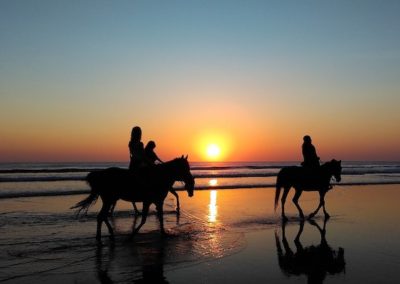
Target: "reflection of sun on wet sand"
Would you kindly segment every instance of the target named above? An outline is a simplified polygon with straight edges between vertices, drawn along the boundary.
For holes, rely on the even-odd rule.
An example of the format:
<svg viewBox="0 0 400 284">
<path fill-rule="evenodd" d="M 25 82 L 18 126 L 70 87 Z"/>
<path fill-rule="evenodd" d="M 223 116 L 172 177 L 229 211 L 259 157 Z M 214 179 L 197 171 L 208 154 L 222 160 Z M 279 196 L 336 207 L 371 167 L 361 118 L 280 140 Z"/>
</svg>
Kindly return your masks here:
<svg viewBox="0 0 400 284">
<path fill-rule="evenodd" d="M 212 223 L 215 223 L 217 220 L 218 211 L 217 202 L 217 191 L 215 190 L 211 190 L 210 193 L 209 213 L 208 217 L 208 221 Z"/>
</svg>

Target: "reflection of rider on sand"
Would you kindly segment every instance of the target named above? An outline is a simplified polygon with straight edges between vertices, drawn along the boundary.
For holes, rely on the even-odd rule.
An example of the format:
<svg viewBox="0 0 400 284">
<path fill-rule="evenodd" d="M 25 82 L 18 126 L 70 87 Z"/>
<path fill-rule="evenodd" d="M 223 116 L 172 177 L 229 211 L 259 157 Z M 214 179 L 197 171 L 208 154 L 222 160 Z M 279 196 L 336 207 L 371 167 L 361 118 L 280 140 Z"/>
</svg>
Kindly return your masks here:
<svg viewBox="0 0 400 284">
<path fill-rule="evenodd" d="M 305 275 L 307 278 L 307 283 L 318 284 L 322 284 L 327 276 L 328 275 L 334 275 L 346 272 L 345 271 L 345 266 L 344 249 L 340 247 L 337 249 L 333 249 L 328 243 L 326 239 L 326 226 L 327 220 L 324 220 L 323 229 L 314 221 L 310 220 L 309 223 L 316 228 L 317 228 L 320 234 L 320 243 L 307 246 L 303 246 L 300 238 L 303 231 L 304 221 L 300 221 L 299 225 L 299 230 L 294 241 L 297 250 L 292 250 L 286 237 L 286 229 L 285 231 L 286 222 L 282 222 L 282 245 L 276 230 L 275 232 L 275 236 L 279 267 L 286 276 L 297 275 L 295 276 Z"/>
<path fill-rule="evenodd" d="M 303 138 L 304 144 L 303 142 L 302 148 L 302 152 L 304 160 L 301 165 L 306 168 L 313 169 L 318 169 L 320 165 L 319 161 L 320 159 L 317 155 L 316 150 L 309 135 L 305 135 Z"/>
</svg>

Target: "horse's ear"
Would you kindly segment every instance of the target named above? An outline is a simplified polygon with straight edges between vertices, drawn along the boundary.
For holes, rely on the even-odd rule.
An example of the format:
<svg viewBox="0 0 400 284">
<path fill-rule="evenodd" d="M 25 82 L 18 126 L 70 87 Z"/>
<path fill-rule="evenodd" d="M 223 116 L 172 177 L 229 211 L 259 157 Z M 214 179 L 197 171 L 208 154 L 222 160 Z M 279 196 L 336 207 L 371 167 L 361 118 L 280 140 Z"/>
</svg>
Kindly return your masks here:
<svg viewBox="0 0 400 284">
<path fill-rule="evenodd" d="M 188 155 L 185 155 L 187 156 L 183 158 L 187 160 L 188 159 Z"/>
<path fill-rule="evenodd" d="M 181 158 L 182 160 L 184 157 L 184 155 L 182 155 Z"/>
</svg>

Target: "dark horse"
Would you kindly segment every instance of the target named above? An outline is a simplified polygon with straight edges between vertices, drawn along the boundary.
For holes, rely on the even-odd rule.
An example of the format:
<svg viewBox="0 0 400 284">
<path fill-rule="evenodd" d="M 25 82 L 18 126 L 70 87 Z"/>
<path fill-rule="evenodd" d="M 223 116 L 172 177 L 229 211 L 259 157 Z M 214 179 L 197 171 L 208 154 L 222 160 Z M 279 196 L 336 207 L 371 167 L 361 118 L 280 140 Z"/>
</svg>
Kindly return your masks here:
<svg viewBox="0 0 400 284">
<path fill-rule="evenodd" d="M 287 221 L 284 209 L 284 205 L 289 191 L 291 187 L 294 187 L 296 192 L 293 198 L 293 202 L 299 211 L 300 218 L 304 220 L 304 215 L 302 210 L 298 203 L 299 197 L 303 191 L 319 191 L 320 197 L 320 202 L 318 207 L 314 212 L 309 215 L 309 218 L 313 218 L 322 206 L 326 218 L 330 217 L 325 208 L 325 202 L 324 198 L 326 193 L 332 188 L 331 181 L 332 175 L 338 183 L 341 181 L 341 161 L 332 160 L 315 169 L 311 169 L 303 167 L 291 166 L 282 168 L 277 176 L 275 200 L 275 211 L 277 207 L 281 189 L 283 186 L 284 190 L 281 200 L 282 214 L 283 221 Z"/>
<path fill-rule="evenodd" d="M 181 157 L 165 163 L 144 168 L 134 172 L 126 169 L 116 168 L 110 168 L 103 170 L 89 173 L 86 179 L 91 188 L 90 195 L 71 208 L 78 209 L 78 214 L 82 211 L 87 211 L 90 206 L 95 203 L 98 197 L 101 197 L 103 204 L 101 209 L 97 217 L 97 230 L 96 239 L 101 240 L 101 230 L 102 222 L 105 223 L 111 236 L 113 236 L 113 230 L 108 220 L 108 215 L 110 208 L 117 200 L 121 199 L 132 202 L 143 202 L 143 209 L 141 222 L 137 228 L 133 230 L 132 235 L 138 232 L 145 222 L 147 217 L 149 208 L 152 203 L 156 204 L 157 214 L 160 224 L 161 233 L 165 234 L 163 222 L 163 206 L 164 200 L 172 187 L 175 181 L 183 181 L 189 196 L 193 196 L 194 184 L 194 178 L 191 173 L 189 164 L 186 157 Z"/>
</svg>

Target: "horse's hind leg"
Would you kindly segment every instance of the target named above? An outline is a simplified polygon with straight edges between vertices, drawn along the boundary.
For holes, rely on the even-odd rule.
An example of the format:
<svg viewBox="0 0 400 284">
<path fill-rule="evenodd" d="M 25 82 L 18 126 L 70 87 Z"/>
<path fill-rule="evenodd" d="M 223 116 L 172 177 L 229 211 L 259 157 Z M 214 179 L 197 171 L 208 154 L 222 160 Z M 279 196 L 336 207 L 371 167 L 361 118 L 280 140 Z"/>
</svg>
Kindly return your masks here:
<svg viewBox="0 0 400 284">
<path fill-rule="evenodd" d="M 282 218 L 285 223 L 288 219 L 285 214 L 285 210 L 284 207 L 288 193 L 290 189 L 290 187 L 284 187 L 284 191 L 282 195 L 281 201 L 282 213 Z"/>
<path fill-rule="evenodd" d="M 137 207 L 135 202 L 132 202 L 132 204 L 134 209 L 134 213 L 135 215 L 139 215 L 140 213 Z"/>
<path fill-rule="evenodd" d="M 101 230 L 102 222 L 104 221 L 108 229 L 111 236 L 112 238 L 113 236 L 113 231 L 111 226 L 109 222 L 107 217 L 111 206 L 112 204 L 107 202 L 103 202 L 102 208 L 97 216 L 97 228 L 96 239 L 99 240 L 101 239 Z"/>
<path fill-rule="evenodd" d="M 166 235 L 165 228 L 164 230 L 163 217 L 163 202 L 161 202 L 156 204 L 157 215 L 160 223 L 160 227 L 161 233 L 162 235 Z"/>
<path fill-rule="evenodd" d="M 115 201 L 110 207 L 109 215 L 112 216 L 113 216 L 117 201 Z"/>
<path fill-rule="evenodd" d="M 111 224 L 110 224 L 108 219 L 108 215 L 106 213 L 104 221 L 109 231 L 110 237 L 113 238 L 114 236 L 113 230 Z M 109 212 L 109 208 L 111 207 L 111 204 L 107 204 L 106 207 L 106 212 Z"/>
<path fill-rule="evenodd" d="M 304 215 L 302 210 L 300 206 L 299 205 L 298 201 L 302 193 L 302 190 L 297 190 L 297 188 L 294 196 L 292 200 L 295 205 L 297 208 L 299 212 L 299 215 L 301 219 L 304 219 Z"/>
</svg>

